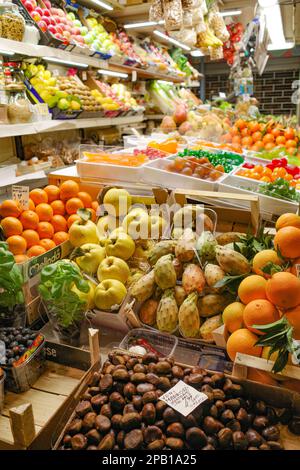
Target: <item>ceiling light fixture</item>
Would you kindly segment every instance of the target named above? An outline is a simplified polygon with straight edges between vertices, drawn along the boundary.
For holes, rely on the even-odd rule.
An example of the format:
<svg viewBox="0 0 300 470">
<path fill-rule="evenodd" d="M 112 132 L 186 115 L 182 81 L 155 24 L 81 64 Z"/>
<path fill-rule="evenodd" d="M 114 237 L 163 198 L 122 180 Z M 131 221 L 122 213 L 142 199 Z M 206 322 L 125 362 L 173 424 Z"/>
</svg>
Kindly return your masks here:
<svg viewBox="0 0 300 470">
<path fill-rule="evenodd" d="M 127 29 L 139 28 L 143 27 L 147 27 L 152 26 L 161 25 L 165 23 L 164 20 L 162 20 L 158 22 L 154 21 L 143 22 L 135 23 L 124 24 L 124 28 Z"/>
<path fill-rule="evenodd" d="M 113 10 L 113 6 L 102 1 L 98 0 L 91 0 L 91 4 L 92 3 L 105 9 L 111 11 Z"/>
<path fill-rule="evenodd" d="M 43 58 L 45 61 L 54 63 L 61 64 L 67 66 L 72 66 L 82 68 L 88 68 L 88 64 L 76 62 L 65 60 L 59 58 L 51 57 L 43 57 Z"/>
<path fill-rule="evenodd" d="M 269 44 L 267 48 L 269 51 L 284 50 L 290 49 L 294 47 L 295 45 L 295 43 L 291 41 L 286 41 L 288 42 L 279 43 L 277 42 L 273 44 L 274 43 Z"/>
<path fill-rule="evenodd" d="M 280 6 L 277 0 L 258 0 L 259 5 L 263 10 L 265 14 L 265 19 L 271 43 L 272 44 L 285 44 L 285 39 L 284 35 L 282 18 Z"/>
<path fill-rule="evenodd" d="M 170 42 L 187 51 L 190 51 L 191 49 L 190 47 L 182 43 L 171 37 L 170 37 L 158 30 L 154 30 L 154 34 L 166 40 L 166 41 Z"/>
<path fill-rule="evenodd" d="M 190 52 L 190 55 L 194 57 L 200 57 L 204 56 L 203 52 L 200 50 L 194 50 Z"/>
<path fill-rule="evenodd" d="M 103 69 L 99 69 L 98 72 L 99 73 L 103 75 L 111 76 L 115 77 L 126 78 L 128 77 L 128 74 L 126 73 L 119 72 L 108 70 Z"/>
<path fill-rule="evenodd" d="M 224 10 L 226 11 L 221 11 L 220 14 L 222 17 L 233 16 L 237 16 L 241 15 L 242 11 L 240 10 L 226 10 L 228 11 Z"/>
</svg>

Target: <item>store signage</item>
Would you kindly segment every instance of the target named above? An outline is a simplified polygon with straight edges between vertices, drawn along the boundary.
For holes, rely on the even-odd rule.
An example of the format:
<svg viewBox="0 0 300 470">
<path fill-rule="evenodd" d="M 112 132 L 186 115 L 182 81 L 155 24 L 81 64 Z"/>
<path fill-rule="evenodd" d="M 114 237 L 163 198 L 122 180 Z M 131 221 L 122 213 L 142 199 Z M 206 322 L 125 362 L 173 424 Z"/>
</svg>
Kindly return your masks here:
<svg viewBox="0 0 300 470">
<path fill-rule="evenodd" d="M 207 395 L 197 390 L 184 382 L 180 380 L 177 384 L 159 398 L 166 403 L 171 407 L 180 413 L 184 416 L 190 415 L 189 414 L 202 403 L 208 399 Z"/>
<path fill-rule="evenodd" d="M 13 185 L 12 188 L 12 197 L 14 201 L 18 202 L 19 206 L 20 204 L 21 209 L 26 210 L 29 208 L 29 187 L 27 186 L 23 186 Z"/>
</svg>

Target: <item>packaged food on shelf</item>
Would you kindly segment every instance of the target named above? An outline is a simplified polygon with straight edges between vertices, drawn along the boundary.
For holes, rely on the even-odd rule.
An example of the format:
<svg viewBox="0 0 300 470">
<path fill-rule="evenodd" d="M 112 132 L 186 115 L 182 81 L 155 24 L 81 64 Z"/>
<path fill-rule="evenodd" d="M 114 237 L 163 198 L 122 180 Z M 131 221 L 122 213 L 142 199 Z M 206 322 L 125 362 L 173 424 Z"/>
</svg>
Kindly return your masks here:
<svg viewBox="0 0 300 470">
<path fill-rule="evenodd" d="M 19 42 L 23 40 L 25 29 L 25 21 L 20 13 L 17 5 L 7 2 L 5 2 L 0 5 L 0 21 L 1 25 L 0 30 L 0 36 L 5 39 L 15 40 Z"/>
</svg>

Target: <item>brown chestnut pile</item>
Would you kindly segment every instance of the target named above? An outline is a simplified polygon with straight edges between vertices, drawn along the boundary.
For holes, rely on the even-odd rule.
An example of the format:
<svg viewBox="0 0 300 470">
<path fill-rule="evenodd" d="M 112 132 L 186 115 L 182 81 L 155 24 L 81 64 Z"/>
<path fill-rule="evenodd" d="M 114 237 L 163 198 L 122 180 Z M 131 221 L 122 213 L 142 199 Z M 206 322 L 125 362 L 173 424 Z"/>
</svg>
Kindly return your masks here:
<svg viewBox="0 0 300 470">
<path fill-rule="evenodd" d="M 220 373 L 211 374 L 199 367 L 189 368 L 180 368 L 171 358 L 164 359 L 158 358 L 155 354 L 149 353 L 140 358 L 114 353 L 110 353 L 101 373 L 94 373 L 88 388 L 77 406 L 72 420 L 68 425 L 59 449 L 66 450 L 77 450 L 146 449 L 150 450 L 187 449 L 217 450 L 221 449 L 250 450 L 281 450 L 279 423 L 288 424 L 292 418 L 290 410 L 285 409 L 275 410 L 262 401 L 254 401 L 244 396 L 243 387 L 233 382 Z M 176 384 L 180 379 L 207 395 L 208 399 L 186 417 L 177 412 L 160 400 L 160 396 Z"/>
</svg>

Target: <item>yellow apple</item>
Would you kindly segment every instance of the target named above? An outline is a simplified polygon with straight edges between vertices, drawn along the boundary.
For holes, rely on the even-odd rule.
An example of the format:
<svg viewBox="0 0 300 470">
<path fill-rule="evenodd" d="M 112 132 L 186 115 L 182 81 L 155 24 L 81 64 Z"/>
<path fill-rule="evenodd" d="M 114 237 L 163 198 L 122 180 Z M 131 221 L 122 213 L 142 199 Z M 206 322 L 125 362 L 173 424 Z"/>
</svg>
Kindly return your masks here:
<svg viewBox="0 0 300 470">
<path fill-rule="evenodd" d="M 82 270 L 88 274 L 95 274 L 97 271 L 99 265 L 103 260 L 106 256 L 106 252 L 105 248 L 99 245 L 100 244 L 87 243 L 78 248 L 78 251 L 83 254 L 75 259 L 77 264 Z"/>
<path fill-rule="evenodd" d="M 131 210 L 124 219 L 122 223 L 122 227 L 124 228 L 125 232 L 129 234 L 134 240 L 142 238 L 143 239 L 149 238 L 148 237 L 149 217 L 147 211 L 142 208 L 138 207 Z"/>
<path fill-rule="evenodd" d="M 72 245 L 76 247 L 79 247 L 87 243 L 99 244 L 99 239 L 97 233 L 97 229 L 96 225 L 90 220 L 87 221 L 79 220 L 74 222 L 71 226 L 69 230 L 69 239 Z"/>
<path fill-rule="evenodd" d="M 97 277 L 100 282 L 106 279 L 115 279 L 125 284 L 130 274 L 129 268 L 126 262 L 119 258 L 113 256 L 109 256 L 102 261 L 99 266 L 97 272 Z"/>
<path fill-rule="evenodd" d="M 133 254 L 135 250 L 135 244 L 133 240 L 130 236 L 125 233 L 119 232 L 119 234 L 110 235 L 108 242 L 106 245 L 106 250 L 107 256 L 113 256 L 118 257 L 124 260 L 128 260 Z"/>
<path fill-rule="evenodd" d="M 94 298 L 96 307 L 101 310 L 110 310 L 112 307 L 120 305 L 124 299 L 127 293 L 126 288 L 123 283 L 118 280 L 112 279 L 106 279 L 101 282 L 95 289 L 95 296 Z"/>
<path fill-rule="evenodd" d="M 103 204 L 105 209 L 109 215 L 117 217 L 126 215 L 132 203 L 132 199 L 130 194 L 125 189 L 119 188 L 110 188 L 105 194 L 103 200 Z"/>
</svg>

